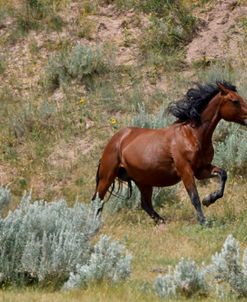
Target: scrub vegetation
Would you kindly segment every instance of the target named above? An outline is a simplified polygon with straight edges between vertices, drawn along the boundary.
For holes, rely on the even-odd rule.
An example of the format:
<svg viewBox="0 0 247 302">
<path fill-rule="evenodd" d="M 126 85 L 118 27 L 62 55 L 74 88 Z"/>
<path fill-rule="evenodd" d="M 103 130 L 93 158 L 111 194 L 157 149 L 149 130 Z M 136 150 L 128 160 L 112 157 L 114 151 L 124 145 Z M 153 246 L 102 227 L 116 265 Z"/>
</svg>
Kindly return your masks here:
<svg viewBox="0 0 247 302">
<path fill-rule="evenodd" d="M 165 127 L 174 121 L 166 112 L 169 102 L 179 99 L 196 82 L 205 83 L 223 80 L 232 82 L 243 97 L 247 97 L 246 48 L 246 17 L 242 12 L 246 10 L 246 1 L 188 0 L 165 1 L 115 0 L 72 1 L 68 0 L 0 0 L 0 214 L 0 301 L 40 301 L 165 301 L 188 298 L 192 301 L 229 301 L 246 296 L 246 212 L 247 134 L 245 127 L 221 121 L 214 134 L 215 157 L 213 162 L 229 172 L 224 197 L 205 210 L 209 228 L 203 228 L 197 224 L 187 193 L 181 184 L 170 188 L 156 188 L 154 192 L 154 205 L 167 220 L 164 228 L 154 226 L 149 217 L 141 210 L 138 191 L 134 186 L 132 199 L 126 200 L 128 193 L 125 185 L 120 192 L 122 199 L 112 196 L 105 206 L 102 223 L 89 216 L 94 212 L 90 202 L 95 186 L 95 176 L 99 160 L 106 142 L 118 129 L 129 125 L 154 128 Z M 216 189 L 216 180 L 198 183 L 201 198 Z M 199 41 L 203 35 L 209 41 Z"/>
</svg>

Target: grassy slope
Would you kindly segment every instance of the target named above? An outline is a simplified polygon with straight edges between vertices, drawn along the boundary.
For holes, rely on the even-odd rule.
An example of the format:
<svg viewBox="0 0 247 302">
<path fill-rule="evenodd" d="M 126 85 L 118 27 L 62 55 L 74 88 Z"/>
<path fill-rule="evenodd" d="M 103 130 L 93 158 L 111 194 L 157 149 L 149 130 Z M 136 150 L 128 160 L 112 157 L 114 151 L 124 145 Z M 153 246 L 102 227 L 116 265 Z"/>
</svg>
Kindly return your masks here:
<svg viewBox="0 0 247 302">
<path fill-rule="evenodd" d="M 17 201 L 24 190 L 32 188 L 36 197 L 49 199 L 58 195 L 64 195 L 72 202 L 78 195 L 79 200 L 89 200 L 94 188 L 94 175 L 99 157 L 106 140 L 135 113 L 137 99 L 144 99 L 149 110 L 154 112 L 163 102 L 164 96 L 159 96 L 157 88 L 161 81 L 165 82 L 166 99 L 175 98 L 186 90 L 192 77 L 196 78 L 201 72 L 200 68 L 195 70 L 189 68 L 180 74 L 172 69 L 164 73 L 164 66 L 138 64 L 136 60 L 132 67 L 120 64 L 106 79 L 106 83 L 117 82 L 117 87 L 107 86 L 107 101 L 101 103 L 102 90 L 98 88 L 92 91 L 86 91 L 80 85 L 73 83 L 64 89 L 59 89 L 53 94 L 44 94 L 41 79 L 49 55 L 74 44 L 78 37 L 77 28 L 72 26 L 69 19 L 60 33 L 50 29 L 39 29 L 20 36 L 15 35 L 15 17 L 12 12 L 9 21 L 11 25 L 5 30 L 0 42 L 2 47 L 1 57 L 3 68 L 1 76 L 1 86 L 3 105 L 0 109 L 1 115 L 1 145 L 0 172 L 4 171 L 2 183 L 12 182 L 11 187 Z M 168 265 L 174 265 L 182 257 L 191 257 L 199 263 L 210 260 L 211 255 L 220 249 L 227 235 L 231 233 L 244 244 L 246 237 L 245 233 L 247 221 L 245 217 L 246 182 L 238 178 L 231 178 L 228 183 L 224 199 L 204 211 L 213 225 L 208 229 L 203 229 L 197 225 L 192 207 L 182 186 L 180 194 L 181 200 L 177 205 L 168 205 L 159 211 L 170 220 L 163 230 L 156 228 L 143 211 L 125 211 L 112 215 L 104 213 L 104 226 L 101 231 L 125 243 L 128 249 L 133 255 L 133 275 L 127 283 L 113 287 L 108 284 L 94 285 L 84 291 L 78 290 L 67 293 L 56 292 L 40 289 L 12 289 L 0 292 L 0 301 L 148 301 L 160 300 L 147 290 L 143 291 L 147 282 L 152 283 L 158 273 L 152 271 L 156 269 L 166 270 Z M 25 135 L 15 137 L 13 117 L 23 126 L 23 113 L 31 103 L 32 107 L 27 113 L 28 118 L 24 120 Z M 90 14 L 97 13 L 97 7 L 90 8 L 90 12 L 85 14 L 85 6 L 81 5 L 74 17 L 79 20 L 83 14 L 82 24 L 93 28 L 93 24 L 85 22 Z M 61 1 L 60 13 L 67 21 L 70 1 Z M 51 106 L 52 114 L 44 118 L 42 104 Z M 199 188 L 203 195 L 215 186 Z M 112 125 L 109 120 L 112 116 L 117 118 L 117 125 Z M 139 91 L 144 87 L 148 87 L 146 95 Z M 93 121 L 93 126 L 86 130 L 86 124 Z M 33 117 L 37 122 L 29 128 Z M 129 43 L 127 32 L 125 43 Z M 86 103 L 80 102 L 82 96 Z M 50 22 L 49 18 L 41 22 Z M 4 2 L 0 2 L 5 10 Z M 43 126 L 50 123 L 51 127 Z M 215 299 L 210 296 L 209 301 Z M 80 124 L 81 117 L 84 123 Z M 191 1 L 185 1 L 188 5 Z M 151 97 L 147 97 L 148 91 Z"/>
</svg>

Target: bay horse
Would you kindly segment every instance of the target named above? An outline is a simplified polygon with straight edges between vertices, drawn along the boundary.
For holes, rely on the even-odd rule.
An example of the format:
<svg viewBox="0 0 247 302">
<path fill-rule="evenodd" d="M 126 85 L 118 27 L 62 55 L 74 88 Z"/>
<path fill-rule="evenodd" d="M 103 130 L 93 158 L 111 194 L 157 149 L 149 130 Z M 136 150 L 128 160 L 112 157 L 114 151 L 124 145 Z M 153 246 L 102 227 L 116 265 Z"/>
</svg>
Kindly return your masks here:
<svg viewBox="0 0 247 302">
<path fill-rule="evenodd" d="M 221 182 L 218 190 L 208 195 L 202 200 L 202 204 L 207 207 L 223 196 L 227 175 L 225 170 L 211 164 L 214 154 L 212 139 L 213 132 L 221 119 L 247 126 L 247 104 L 237 92 L 236 87 L 225 81 L 208 84 L 199 84 L 189 89 L 181 100 L 169 104 L 168 111 L 176 117 L 176 121 L 167 128 L 155 129 L 149 129 L 133 127 L 128 127 L 121 130 L 112 137 L 104 149 L 98 168 L 96 180 L 96 190 L 92 200 L 99 198 L 102 202 L 102 206 L 98 211 L 99 215 L 103 207 L 103 200 L 110 186 L 114 184 L 115 179 L 128 182 L 130 189 L 132 180 L 141 192 L 141 206 L 156 223 L 164 223 L 165 221 L 152 207 L 152 193 L 153 187 L 162 187 L 171 186 L 182 181 L 185 187 L 196 212 L 199 223 L 203 225 L 206 221 L 202 209 L 200 200 L 194 178 L 201 180 L 218 176 Z"/>
</svg>

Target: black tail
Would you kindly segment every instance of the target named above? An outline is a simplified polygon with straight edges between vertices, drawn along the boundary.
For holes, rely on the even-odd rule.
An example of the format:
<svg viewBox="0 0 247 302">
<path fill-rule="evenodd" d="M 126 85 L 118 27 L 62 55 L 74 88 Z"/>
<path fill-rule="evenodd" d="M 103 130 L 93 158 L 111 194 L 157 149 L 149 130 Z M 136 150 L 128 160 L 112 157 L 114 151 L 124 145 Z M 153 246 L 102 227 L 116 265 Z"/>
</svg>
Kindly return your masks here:
<svg viewBox="0 0 247 302">
<path fill-rule="evenodd" d="M 118 198 L 123 200 L 124 199 L 130 199 L 132 195 L 133 190 L 132 185 L 132 183 L 130 179 L 124 181 L 119 178 L 117 178 L 118 184 L 118 188 L 116 192 L 114 192 L 115 186 L 115 179 L 112 185 L 108 191 L 109 193 L 108 201 L 112 195 Z M 121 191 L 125 182 L 127 182 L 128 188 L 128 193 L 127 197 L 124 196 L 120 194 Z"/>
</svg>

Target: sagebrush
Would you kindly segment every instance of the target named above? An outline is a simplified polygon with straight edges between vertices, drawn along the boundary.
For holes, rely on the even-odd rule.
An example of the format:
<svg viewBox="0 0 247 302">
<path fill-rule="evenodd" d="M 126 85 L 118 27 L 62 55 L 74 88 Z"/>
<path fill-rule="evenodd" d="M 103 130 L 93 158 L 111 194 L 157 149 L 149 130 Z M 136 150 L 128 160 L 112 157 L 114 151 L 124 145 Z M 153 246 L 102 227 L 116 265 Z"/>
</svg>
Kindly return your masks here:
<svg viewBox="0 0 247 302">
<path fill-rule="evenodd" d="M 172 271 L 170 273 L 163 276 L 158 276 L 155 281 L 153 286 L 156 294 L 163 298 L 176 297 L 179 295 L 184 295 L 188 297 L 195 295 L 208 295 L 211 290 L 222 297 L 227 296 L 231 294 L 235 294 L 234 298 L 236 297 L 247 297 L 247 248 L 244 250 L 242 260 L 240 256 L 240 247 L 239 243 L 232 235 L 228 235 L 220 252 L 217 253 L 212 256 L 212 262 L 206 266 L 204 264 L 199 267 L 191 260 L 187 260 L 182 258 Z M 219 285 L 221 288 L 219 291 Z"/>
<path fill-rule="evenodd" d="M 212 256 L 212 265 L 209 270 L 216 276 L 218 283 L 223 282 L 228 283 L 234 292 L 240 297 L 247 297 L 247 249 L 244 250 L 242 261 L 240 255 L 240 249 L 239 242 L 230 234 L 226 239 L 222 248 L 220 252 Z"/>
<path fill-rule="evenodd" d="M 205 279 L 205 272 L 196 266 L 195 262 L 191 260 L 187 260 L 182 258 L 176 266 L 173 272 L 164 276 L 160 276 L 155 280 L 154 285 L 154 289 L 160 297 L 166 297 L 178 295 L 183 295 L 189 297 L 196 294 L 201 295 L 208 295 L 208 287 L 207 283 Z"/>
<path fill-rule="evenodd" d="M 94 248 L 89 240 L 98 232 L 100 224 L 100 219 L 97 215 L 98 209 L 103 205 L 98 201 L 93 202 L 90 208 L 81 203 L 77 203 L 72 207 L 68 207 L 64 199 L 48 203 L 44 201 L 39 201 L 31 202 L 31 194 L 26 194 L 17 208 L 9 213 L 5 218 L 0 219 L 0 263 L 1 285 L 8 284 L 26 284 L 30 282 L 41 282 L 44 284 L 61 284 L 67 281 L 70 275 L 77 272 L 78 267 L 88 266 L 90 267 L 91 277 L 86 280 L 87 282 L 94 281 L 94 275 L 96 277 L 98 270 L 97 266 L 90 266 L 92 259 L 99 261 L 97 252 L 98 246 L 101 246 L 101 240 Z M 115 282 L 119 279 L 126 278 L 130 271 L 130 260 L 123 261 L 130 258 L 122 253 L 122 249 L 118 247 L 118 243 L 112 243 L 108 237 L 104 244 L 104 257 L 110 261 L 114 257 L 114 263 L 105 262 L 106 270 L 101 269 L 101 274 L 102 278 L 112 276 Z"/>
<path fill-rule="evenodd" d="M 88 264 L 82 266 L 78 265 L 75 273 L 71 273 L 68 281 L 64 284 L 64 289 L 78 288 L 87 285 L 91 281 L 98 282 L 104 280 L 104 279 L 111 282 L 116 282 L 120 280 L 124 280 L 130 275 L 131 269 L 131 256 L 127 254 L 126 256 L 124 253 L 124 246 L 115 241 L 111 241 L 108 236 L 105 235 L 100 238 L 99 242 L 95 245 L 94 250 L 90 257 Z"/>
<path fill-rule="evenodd" d="M 106 73 L 110 68 L 110 64 L 107 58 L 104 54 L 102 48 L 96 47 L 92 47 L 78 44 L 71 49 L 64 48 L 56 54 L 51 56 L 48 61 L 48 64 L 46 68 L 45 85 L 48 89 L 53 90 L 68 83 L 73 79 L 83 82 L 86 86 L 91 81 L 98 75 Z"/>
<path fill-rule="evenodd" d="M 246 174 L 247 168 L 247 147 L 246 130 L 241 127 L 241 126 L 233 124 L 227 125 L 223 122 L 222 125 L 216 133 L 216 137 L 218 140 L 215 145 L 215 153 L 214 162 L 218 165 L 222 167 L 233 174 L 242 174 L 242 175 Z"/>
</svg>

